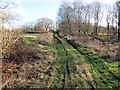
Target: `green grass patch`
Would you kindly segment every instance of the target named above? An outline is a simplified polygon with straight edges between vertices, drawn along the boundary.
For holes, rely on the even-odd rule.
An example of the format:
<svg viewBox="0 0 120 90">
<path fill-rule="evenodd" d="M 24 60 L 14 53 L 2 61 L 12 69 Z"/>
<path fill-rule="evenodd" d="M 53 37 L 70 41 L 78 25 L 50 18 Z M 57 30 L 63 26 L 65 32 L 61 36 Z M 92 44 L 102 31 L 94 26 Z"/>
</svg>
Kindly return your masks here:
<svg viewBox="0 0 120 90">
<path fill-rule="evenodd" d="M 37 39 L 40 34 L 22 34 L 21 37 L 31 38 L 36 39 Z"/>
<path fill-rule="evenodd" d="M 105 60 L 100 58 L 100 56 L 88 49 L 83 47 L 84 46 L 81 46 L 76 43 L 74 42 L 76 41 L 72 41 L 68 40 L 69 45 L 70 44 L 85 57 L 88 63 L 93 65 L 92 68 L 93 68 L 91 74 L 92 72 L 93 78 L 94 83 L 95 81 L 96 87 L 103 87 L 116 88 L 114 87 L 118 88 L 118 79 L 116 78 L 120 78 L 119 77 L 117 73 L 118 67 L 116 63 L 115 65 L 113 61 L 109 62 L 108 62 Z"/>
</svg>

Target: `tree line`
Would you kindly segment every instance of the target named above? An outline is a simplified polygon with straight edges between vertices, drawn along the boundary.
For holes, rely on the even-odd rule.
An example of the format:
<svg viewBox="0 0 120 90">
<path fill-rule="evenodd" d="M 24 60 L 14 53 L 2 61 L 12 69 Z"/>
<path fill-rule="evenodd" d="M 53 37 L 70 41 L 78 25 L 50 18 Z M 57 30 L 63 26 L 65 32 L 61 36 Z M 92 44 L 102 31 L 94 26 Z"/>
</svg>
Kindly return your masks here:
<svg viewBox="0 0 120 90">
<path fill-rule="evenodd" d="M 72 36 L 70 35 L 77 36 L 82 36 L 86 37 L 87 36 L 91 36 L 96 38 L 102 41 L 103 41 L 102 39 L 98 38 L 99 36 L 104 35 L 107 37 L 106 45 L 108 49 L 109 40 L 112 38 L 114 38 L 119 42 L 118 49 L 118 54 L 117 56 L 119 60 L 120 58 L 120 47 L 119 49 L 120 41 L 120 1 L 117 1 L 112 4 L 113 5 L 104 4 L 100 2 L 91 2 L 93 3 L 82 2 L 75 0 L 73 1 L 75 2 L 62 2 L 61 6 L 59 7 L 57 21 L 57 30 L 65 36 Z M 107 51 L 108 53 L 108 50 Z"/>
<path fill-rule="evenodd" d="M 38 19 L 36 22 L 25 25 L 22 26 L 23 31 L 26 32 L 47 32 L 53 30 L 54 30 L 54 23 L 52 19 L 45 17 L 41 17 L 43 18 Z"/>
<path fill-rule="evenodd" d="M 79 2 L 75 0 L 74 2 L 63 2 L 58 11 L 58 19 L 57 17 L 58 24 L 57 24 L 59 28 L 57 29 L 59 29 L 65 33 L 70 34 L 70 35 L 73 34 L 78 34 L 83 33 L 84 35 L 89 34 L 94 34 L 92 35 L 97 36 L 99 34 L 100 28 L 101 26 L 102 28 L 106 27 L 106 31 L 105 31 L 106 33 L 114 36 L 117 35 L 117 30 L 118 26 L 117 24 L 118 22 L 117 7 L 115 3 L 113 6 L 106 5 L 99 2 L 95 2 L 88 4 L 90 3 L 84 2 Z M 104 24 L 106 21 L 106 25 L 102 25 L 104 19 Z"/>
</svg>

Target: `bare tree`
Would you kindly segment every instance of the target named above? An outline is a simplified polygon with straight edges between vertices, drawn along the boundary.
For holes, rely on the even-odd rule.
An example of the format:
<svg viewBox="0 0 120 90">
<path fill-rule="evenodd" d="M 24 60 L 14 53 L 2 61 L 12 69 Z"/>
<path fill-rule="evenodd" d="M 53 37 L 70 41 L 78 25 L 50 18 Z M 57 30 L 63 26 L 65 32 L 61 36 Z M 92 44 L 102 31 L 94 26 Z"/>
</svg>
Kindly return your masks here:
<svg viewBox="0 0 120 90">
<path fill-rule="evenodd" d="M 34 31 L 34 25 L 30 24 L 25 24 L 27 25 L 23 25 L 22 28 L 23 32 L 29 32 Z"/>
<path fill-rule="evenodd" d="M 68 3 L 64 2 L 63 3 L 59 9 L 58 14 L 58 18 L 60 22 L 59 24 L 61 24 L 58 26 L 62 26 L 61 27 L 64 32 L 65 33 L 69 34 L 73 34 L 74 30 L 74 21 L 75 23 L 74 18 L 74 9 L 72 8 L 72 4 L 67 2 Z"/>
<path fill-rule="evenodd" d="M 6 29 L 5 25 L 6 23 L 8 27 L 9 24 L 11 26 L 12 25 L 11 22 L 16 18 L 14 17 L 13 16 L 13 12 L 12 12 L 9 10 L 16 8 L 13 6 L 17 4 L 15 2 L 11 2 L 8 0 L 0 0 L 0 63 L 1 67 L 0 68 L 2 67 L 2 61 L 5 59 L 3 58 L 9 56 L 10 52 L 10 49 L 12 45 L 17 39 L 17 37 L 15 40 L 15 32 L 11 31 L 13 30 L 10 31 L 10 28 Z M 2 86 L 2 84 L 1 81 L 2 83 L 1 78 L 3 76 L 0 76 L 0 86 L 1 84 L 0 89 Z M 0 74 L 2 73 L 1 71 Z M 0 70 L 2 70 L 1 68 Z"/>
<path fill-rule="evenodd" d="M 111 35 L 110 34 L 110 26 L 112 18 L 112 12 L 110 7 L 108 8 L 110 8 L 107 12 L 106 20 L 107 24 L 107 36 Z"/>
<path fill-rule="evenodd" d="M 92 6 L 93 12 L 93 16 L 95 24 L 94 29 L 94 35 L 97 36 L 98 32 L 98 26 L 100 19 L 101 7 L 101 6 L 100 2 L 93 2 L 92 4 L 93 8 Z"/>
<path fill-rule="evenodd" d="M 110 6 L 107 12 L 106 20 L 107 24 L 107 36 L 106 49 L 106 55 L 108 59 L 109 57 L 109 46 L 110 34 L 110 25 L 112 18 L 112 12 Z"/>
<path fill-rule="evenodd" d="M 42 18 L 38 19 L 37 23 L 38 21 L 37 25 L 44 28 L 46 32 L 47 31 L 50 31 L 48 30 L 53 29 L 53 21 L 51 19 L 47 18 Z"/>
<path fill-rule="evenodd" d="M 114 37 L 117 36 L 117 28 L 118 24 L 117 26 L 118 21 L 117 17 L 118 17 L 117 13 L 117 9 L 116 4 L 114 4 L 112 10 L 112 18 L 111 22 L 112 26 L 113 34 Z"/>
<path fill-rule="evenodd" d="M 120 60 L 120 1 L 119 1 L 117 2 L 116 2 L 118 13 L 118 52 L 117 59 Z"/>
<path fill-rule="evenodd" d="M 84 7 L 83 2 L 74 1 L 73 4 L 75 12 L 76 20 L 76 22 L 77 26 L 76 26 L 79 33 L 79 36 L 82 30 L 82 16 L 84 11 Z"/>
</svg>

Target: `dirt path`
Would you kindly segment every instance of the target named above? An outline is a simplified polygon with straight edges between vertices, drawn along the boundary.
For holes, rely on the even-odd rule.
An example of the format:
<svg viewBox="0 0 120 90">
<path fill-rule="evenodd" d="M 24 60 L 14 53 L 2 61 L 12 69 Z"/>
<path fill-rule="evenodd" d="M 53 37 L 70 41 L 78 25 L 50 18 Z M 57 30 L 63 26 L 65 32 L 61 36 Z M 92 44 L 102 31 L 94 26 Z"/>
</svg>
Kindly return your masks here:
<svg viewBox="0 0 120 90">
<path fill-rule="evenodd" d="M 24 63 L 13 71 L 11 71 L 11 75 L 3 85 L 3 87 L 12 88 L 24 87 L 25 88 L 87 88 L 94 89 L 97 87 L 117 87 L 118 83 L 117 80 L 119 75 L 116 74 L 117 67 L 116 63 L 112 64 L 107 62 L 103 60 L 96 54 L 95 54 L 86 48 L 81 47 L 76 43 L 72 41 L 62 38 L 55 34 L 53 39 L 52 35 L 54 34 L 49 34 L 50 35 L 46 38 L 45 39 L 44 35 L 36 35 L 32 34 L 34 35 L 24 35 L 24 41 L 35 49 L 34 53 L 32 53 L 28 56 L 33 56 L 26 59 L 30 59 Z M 42 43 L 40 42 L 44 40 L 44 41 L 48 43 Z M 46 39 L 51 36 L 51 40 Z M 12 69 L 8 69 L 9 71 Z M 47 35 L 49 35 L 48 34 L 44 34 Z M 52 42 L 54 43 L 49 43 Z"/>
<path fill-rule="evenodd" d="M 110 61 L 110 62 L 100 58 L 100 57 L 97 53 L 93 52 L 87 48 L 85 48 L 76 43 L 76 42 L 62 38 L 58 37 L 59 36 L 55 35 L 56 41 L 56 48 L 58 52 L 58 57 L 57 59 L 55 69 L 56 67 L 56 78 L 54 81 L 53 86 L 56 87 L 61 86 L 59 87 L 68 88 L 66 87 L 73 88 L 71 87 L 79 88 L 83 87 L 84 88 L 90 88 L 95 89 L 96 87 L 109 88 L 118 88 L 119 86 L 119 75 L 117 69 L 118 71 L 118 66 L 117 62 Z M 115 65 L 114 67 L 110 65 Z"/>
<path fill-rule="evenodd" d="M 60 48 L 57 48 L 58 52 L 58 57 L 57 61 L 58 60 L 57 62 L 61 62 L 56 65 L 61 65 L 59 64 L 63 65 L 56 69 L 62 73 L 57 73 L 56 72 L 56 76 L 58 74 L 59 76 L 58 78 L 57 76 L 55 77 L 59 79 L 59 83 L 58 81 L 59 84 L 60 82 L 64 84 L 61 84 L 60 86 L 65 88 L 67 87 L 71 88 L 73 87 L 77 88 L 75 87 L 80 88 L 80 87 L 87 88 L 94 88 L 94 84 L 89 82 L 92 82 L 92 77 L 90 73 L 90 68 L 89 64 L 88 64 L 83 60 L 81 60 L 81 56 L 79 52 L 74 48 L 65 41 L 67 40 L 61 39 L 57 36 L 55 36 L 56 39 L 58 43 L 57 44 L 59 45 L 55 46 Z M 62 50 L 63 51 L 62 54 L 64 54 L 63 57 L 63 59 L 60 55 L 59 57 L 60 54 Z M 60 59 L 59 58 L 62 58 L 62 60 Z M 87 69 L 86 67 L 87 65 Z M 64 64 L 61 64 L 62 63 Z"/>
</svg>

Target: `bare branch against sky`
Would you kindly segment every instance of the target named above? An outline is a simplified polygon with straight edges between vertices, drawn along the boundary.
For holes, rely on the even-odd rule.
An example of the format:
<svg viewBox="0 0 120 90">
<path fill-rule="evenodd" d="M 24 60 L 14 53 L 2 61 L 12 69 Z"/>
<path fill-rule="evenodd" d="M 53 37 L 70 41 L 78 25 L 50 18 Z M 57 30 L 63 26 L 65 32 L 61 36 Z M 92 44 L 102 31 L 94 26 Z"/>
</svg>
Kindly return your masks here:
<svg viewBox="0 0 120 90">
<path fill-rule="evenodd" d="M 38 19 L 39 18 L 44 17 L 42 16 L 50 18 L 54 21 L 56 21 L 57 11 L 60 5 L 60 4 L 63 0 L 10 0 L 8 1 L 16 2 L 20 5 L 18 5 L 19 7 L 14 10 L 24 19 L 22 19 L 23 21 L 19 23 L 23 23 L 21 24 L 28 22 L 34 21 Z M 105 4 L 112 5 L 113 2 L 115 2 L 115 0 L 108 0 L 110 1 L 106 0 L 64 0 L 65 3 L 66 2 L 74 2 L 72 1 L 84 2 L 91 3 L 96 1 L 100 1 L 100 2 Z M 51 12 L 52 10 L 52 14 Z"/>
<path fill-rule="evenodd" d="M 117 0 L 64 0 L 64 2 L 71 2 L 75 1 L 80 2 L 88 2 L 89 3 L 98 1 L 99 2 L 108 3 L 112 3 L 116 1 L 119 1 Z M 15 2 L 13 1 L 17 2 L 15 1 L 26 2 L 48 2 L 46 3 L 51 2 L 61 2 L 63 0 L 8 0 L 11 1 Z"/>
</svg>

